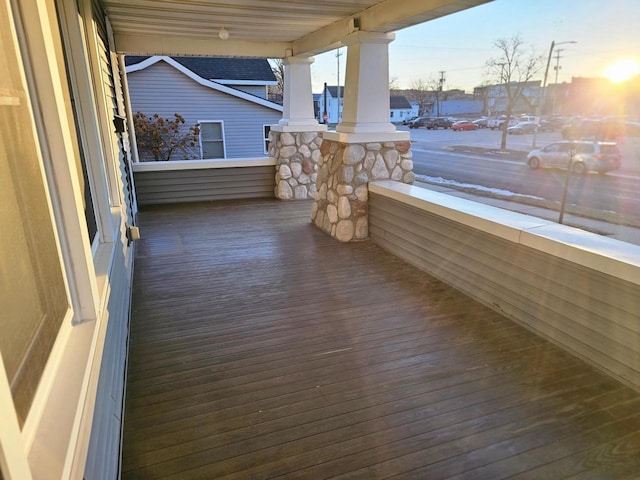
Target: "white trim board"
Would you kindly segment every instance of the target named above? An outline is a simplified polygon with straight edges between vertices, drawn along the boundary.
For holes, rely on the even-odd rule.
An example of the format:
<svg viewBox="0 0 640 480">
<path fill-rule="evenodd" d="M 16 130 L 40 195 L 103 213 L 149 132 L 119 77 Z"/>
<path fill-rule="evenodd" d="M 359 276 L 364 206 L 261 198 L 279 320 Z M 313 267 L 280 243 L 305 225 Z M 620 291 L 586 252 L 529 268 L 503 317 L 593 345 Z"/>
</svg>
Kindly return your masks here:
<svg viewBox="0 0 640 480">
<path fill-rule="evenodd" d="M 635 245 L 543 219 L 486 205 L 419 187 L 388 180 L 369 182 L 369 192 L 393 199 L 425 211 L 433 213 L 468 226 L 545 253 L 610 275 L 637 285 L 640 284 L 640 246 Z"/>
</svg>

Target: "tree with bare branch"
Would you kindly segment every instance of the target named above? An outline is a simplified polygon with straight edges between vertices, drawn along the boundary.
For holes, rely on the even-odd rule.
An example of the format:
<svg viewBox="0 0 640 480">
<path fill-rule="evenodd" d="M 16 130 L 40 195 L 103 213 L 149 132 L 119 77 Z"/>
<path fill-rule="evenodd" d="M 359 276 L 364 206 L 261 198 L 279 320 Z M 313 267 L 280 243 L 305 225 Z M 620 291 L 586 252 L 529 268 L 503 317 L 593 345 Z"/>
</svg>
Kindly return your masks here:
<svg viewBox="0 0 640 480">
<path fill-rule="evenodd" d="M 270 59 L 269 61 L 273 72 L 276 78 L 276 85 L 272 85 L 268 86 L 268 98 L 272 101 L 282 104 L 282 101 L 284 93 L 284 65 L 281 59 Z"/>
<path fill-rule="evenodd" d="M 418 103 L 419 107 L 419 114 L 424 115 L 428 105 L 433 96 L 433 88 L 430 81 L 426 81 L 422 79 L 412 80 L 410 87 L 411 91 L 411 100 Z"/>
<path fill-rule="evenodd" d="M 507 120 L 502 125 L 501 150 L 506 149 L 508 122 L 518 101 L 523 97 L 523 92 L 529 81 L 540 71 L 542 64 L 542 57 L 536 53 L 533 47 L 528 47 L 518 34 L 508 39 L 499 39 L 495 41 L 494 46 L 499 52 L 499 56 L 489 59 L 486 63 L 487 77 L 502 88 L 506 97 L 506 109 L 505 113 Z"/>
</svg>

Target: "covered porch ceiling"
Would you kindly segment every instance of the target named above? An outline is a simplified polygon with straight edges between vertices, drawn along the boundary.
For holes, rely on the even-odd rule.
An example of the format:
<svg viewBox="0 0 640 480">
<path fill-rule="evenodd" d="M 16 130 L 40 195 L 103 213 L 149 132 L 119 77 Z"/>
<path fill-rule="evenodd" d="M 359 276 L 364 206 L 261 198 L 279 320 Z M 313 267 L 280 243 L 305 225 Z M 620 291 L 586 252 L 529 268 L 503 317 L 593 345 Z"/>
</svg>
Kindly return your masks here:
<svg viewBox="0 0 640 480">
<path fill-rule="evenodd" d="M 154 54 L 173 55 L 245 56 L 279 58 L 294 55 L 313 55 L 339 47 L 344 36 L 358 29 L 371 32 L 388 33 L 464 10 L 493 0 L 302 0 L 229 0 L 223 1 L 201 0 L 102 0 L 113 28 L 117 52 L 125 54 L 150 55 Z M 228 40 L 220 40 L 218 33 L 223 26 L 230 34 Z"/>
</svg>

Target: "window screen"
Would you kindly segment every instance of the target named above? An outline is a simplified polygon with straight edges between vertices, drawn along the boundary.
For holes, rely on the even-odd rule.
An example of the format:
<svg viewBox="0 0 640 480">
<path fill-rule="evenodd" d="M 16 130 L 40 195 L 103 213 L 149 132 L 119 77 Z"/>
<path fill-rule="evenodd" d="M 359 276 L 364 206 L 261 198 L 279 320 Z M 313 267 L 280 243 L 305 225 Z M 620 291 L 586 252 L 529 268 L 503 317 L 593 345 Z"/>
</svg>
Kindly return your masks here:
<svg viewBox="0 0 640 480">
<path fill-rule="evenodd" d="M 202 155 L 202 159 L 225 158 L 224 141 L 224 136 L 222 122 L 204 122 L 200 122 L 200 136 Z"/>
</svg>

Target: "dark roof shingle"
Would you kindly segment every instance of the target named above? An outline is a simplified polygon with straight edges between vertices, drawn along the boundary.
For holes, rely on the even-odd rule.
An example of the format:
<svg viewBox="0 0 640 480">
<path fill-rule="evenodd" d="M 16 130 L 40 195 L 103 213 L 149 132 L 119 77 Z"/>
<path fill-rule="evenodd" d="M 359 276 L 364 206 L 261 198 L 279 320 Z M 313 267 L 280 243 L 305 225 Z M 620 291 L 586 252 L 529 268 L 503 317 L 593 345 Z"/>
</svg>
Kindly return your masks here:
<svg viewBox="0 0 640 480">
<path fill-rule="evenodd" d="M 397 95 L 391 95 L 390 98 L 390 108 L 393 109 L 410 109 L 412 108 L 409 102 L 405 96 Z"/>
</svg>

